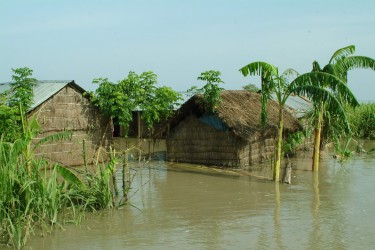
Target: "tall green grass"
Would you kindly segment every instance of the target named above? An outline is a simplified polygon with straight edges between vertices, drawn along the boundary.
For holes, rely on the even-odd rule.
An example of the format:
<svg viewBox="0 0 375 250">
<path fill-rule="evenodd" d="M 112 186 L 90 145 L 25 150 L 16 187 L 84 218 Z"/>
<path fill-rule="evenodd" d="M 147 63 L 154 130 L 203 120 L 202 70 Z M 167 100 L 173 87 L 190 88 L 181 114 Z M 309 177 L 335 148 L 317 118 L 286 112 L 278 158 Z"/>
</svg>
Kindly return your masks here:
<svg viewBox="0 0 375 250">
<path fill-rule="evenodd" d="M 360 138 L 371 139 L 375 139 L 375 103 L 368 103 L 366 104 L 362 104 L 358 107 L 354 109 L 348 109 L 348 115 L 350 122 L 352 131 L 354 136 Z"/>
<path fill-rule="evenodd" d="M 113 164 L 96 166 L 95 171 L 81 170 L 75 170 L 56 164 L 52 165 L 43 159 L 34 157 L 34 150 L 41 144 L 50 140 L 70 139 L 71 135 L 70 131 L 56 134 L 35 144 L 31 143 L 39 131 L 39 126 L 36 119 L 32 118 L 28 120 L 22 119 L 23 129 L 22 136 L 13 142 L 7 142 L 0 138 L 0 243 L 8 245 L 18 249 L 22 248 L 36 231 L 49 232 L 54 225 L 61 225 L 67 221 L 79 222 L 82 211 L 111 208 L 114 204 L 114 197 L 110 183 L 113 172 Z"/>
</svg>

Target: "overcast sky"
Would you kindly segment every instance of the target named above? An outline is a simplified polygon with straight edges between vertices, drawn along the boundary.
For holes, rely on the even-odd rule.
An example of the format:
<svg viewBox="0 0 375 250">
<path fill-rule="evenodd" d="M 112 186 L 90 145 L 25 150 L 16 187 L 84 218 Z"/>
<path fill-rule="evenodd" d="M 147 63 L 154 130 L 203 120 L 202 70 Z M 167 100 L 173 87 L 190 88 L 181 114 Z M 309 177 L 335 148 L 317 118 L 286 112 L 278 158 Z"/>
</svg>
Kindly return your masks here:
<svg viewBox="0 0 375 250">
<path fill-rule="evenodd" d="M 280 71 L 291 67 L 301 73 L 309 72 L 315 59 L 323 66 L 327 64 L 332 54 L 338 49 L 352 44 L 356 45 L 356 55 L 363 55 L 375 58 L 375 0 L 257 0 L 183 0 L 135 1 L 121 0 L 54 1 L 32 0 L 0 0 L 0 82 L 10 81 L 12 73 L 11 68 L 28 67 L 34 70 L 34 77 L 41 80 L 73 80 L 86 89 L 93 89 L 91 82 L 94 78 L 105 77 L 115 82 L 126 77 L 129 71 L 141 72 L 151 70 L 158 74 L 159 86 L 166 85 L 178 91 L 185 91 L 193 85 L 203 86 L 196 79 L 201 72 L 212 69 L 221 71 L 225 89 L 240 89 L 248 83 L 258 84 L 256 79 L 244 78 L 238 70 L 243 66 L 253 61 L 264 61 L 279 67 Z M 375 72 L 368 70 L 354 70 L 349 73 L 349 85 L 359 100 L 375 100 Z"/>
</svg>

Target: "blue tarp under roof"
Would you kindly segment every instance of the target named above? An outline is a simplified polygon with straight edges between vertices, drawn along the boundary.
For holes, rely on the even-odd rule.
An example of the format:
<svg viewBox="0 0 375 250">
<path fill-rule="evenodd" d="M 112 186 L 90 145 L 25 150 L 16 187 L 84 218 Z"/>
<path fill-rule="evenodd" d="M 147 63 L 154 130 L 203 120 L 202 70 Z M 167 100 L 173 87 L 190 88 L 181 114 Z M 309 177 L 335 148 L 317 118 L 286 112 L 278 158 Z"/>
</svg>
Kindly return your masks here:
<svg viewBox="0 0 375 250">
<path fill-rule="evenodd" d="M 199 118 L 200 121 L 212 127 L 213 127 L 218 130 L 223 131 L 227 131 L 228 129 L 228 128 L 216 115 L 210 114 L 205 114 Z"/>
</svg>

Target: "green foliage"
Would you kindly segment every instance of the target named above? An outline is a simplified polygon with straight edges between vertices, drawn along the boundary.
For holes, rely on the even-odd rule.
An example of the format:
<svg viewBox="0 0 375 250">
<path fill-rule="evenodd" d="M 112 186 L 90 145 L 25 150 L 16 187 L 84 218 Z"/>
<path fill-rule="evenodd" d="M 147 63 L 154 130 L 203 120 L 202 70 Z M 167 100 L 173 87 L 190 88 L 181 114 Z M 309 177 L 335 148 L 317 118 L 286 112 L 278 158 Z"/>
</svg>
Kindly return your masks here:
<svg viewBox="0 0 375 250">
<path fill-rule="evenodd" d="M 252 84 L 248 84 L 242 87 L 243 89 L 248 91 L 251 92 L 259 92 L 260 90 L 256 85 Z"/>
<path fill-rule="evenodd" d="M 320 72 L 322 77 L 313 80 L 314 86 L 318 86 L 329 91 L 325 96 L 321 95 L 317 98 L 311 99 L 313 102 L 315 113 L 316 113 L 313 120 L 313 125 L 316 126 L 319 113 L 323 113 L 322 135 L 321 133 L 322 142 L 321 146 L 330 141 L 336 142 L 341 141 L 346 137 L 351 136 L 350 128 L 356 128 L 352 125 L 356 123 L 353 119 L 349 120 L 346 113 L 349 108 L 345 108 L 345 106 L 356 108 L 359 104 L 355 97 L 347 85 L 347 74 L 349 70 L 358 68 L 375 70 L 375 61 L 374 59 L 362 56 L 354 56 L 355 50 L 355 45 L 351 45 L 337 50 L 332 56 L 327 65 L 321 68 L 317 62 L 313 62 L 313 72 Z M 353 132 L 356 137 L 358 132 Z"/>
<path fill-rule="evenodd" d="M 348 111 L 349 115 L 348 115 L 352 130 L 353 136 L 357 137 L 358 138 L 364 138 L 375 139 L 375 104 L 373 103 L 369 103 L 367 104 L 362 104 L 358 107 L 357 108 L 353 108 L 347 107 Z"/>
<path fill-rule="evenodd" d="M 292 87 L 295 94 L 302 95 L 308 98 L 312 102 L 313 108 L 313 112 L 311 116 L 311 123 L 315 128 L 320 112 L 324 112 L 324 117 L 323 122 L 332 123 L 336 117 L 340 119 L 336 125 L 340 127 L 342 132 L 350 133 L 350 127 L 342 101 L 344 100 L 354 106 L 358 104 L 356 99 L 346 84 L 339 78 L 334 75 L 323 72 L 309 72 L 298 77 L 291 83 L 295 86 Z M 334 91 L 336 91 L 339 90 L 341 94 L 341 98 L 336 95 Z"/>
<path fill-rule="evenodd" d="M 106 78 L 98 78 L 93 80 L 93 84 L 94 83 L 99 85 L 95 92 L 90 92 L 91 101 L 105 114 L 112 118 L 116 118 L 121 126 L 128 127 L 132 119 L 132 114 L 131 112 L 135 109 L 136 105 L 127 91 L 126 81 L 124 80 L 117 84 L 111 82 Z"/>
<path fill-rule="evenodd" d="M 257 75 L 261 77 L 261 100 L 262 104 L 261 121 L 263 127 L 267 126 L 266 125 L 267 119 L 267 108 L 268 100 L 272 98 L 272 94 L 275 94 L 279 105 L 281 110 L 283 109 L 286 101 L 289 96 L 293 91 L 291 87 L 295 85 L 289 85 L 290 80 L 295 78 L 299 73 L 292 69 L 286 69 L 280 76 L 279 73 L 278 68 L 270 64 L 263 62 L 253 62 L 241 68 L 240 71 L 245 77 L 249 75 Z"/>
<path fill-rule="evenodd" d="M 33 71 L 26 67 L 22 68 L 12 69 L 13 73 L 12 79 L 15 81 L 11 83 L 11 87 L 9 101 L 9 107 L 19 107 L 20 103 L 26 109 L 24 110 L 28 110 L 32 104 L 33 96 L 33 89 L 36 84 L 36 79 L 30 77 Z"/>
<path fill-rule="evenodd" d="M 22 116 L 22 134 L 12 142 L 7 142 L 0 138 L 0 232 L 1 236 L 0 243 L 11 245 L 15 248 L 22 249 L 37 227 L 43 231 L 48 230 L 54 225 L 60 224 L 59 220 L 78 220 L 79 212 L 88 209 L 92 210 L 108 208 L 113 206 L 112 192 L 110 188 L 109 171 L 102 171 L 100 167 L 99 174 L 81 173 L 80 178 L 69 169 L 63 166 L 55 165 L 50 171 L 50 163 L 40 158 L 34 157 L 34 151 L 41 143 L 32 146 L 32 141 L 40 129 L 36 119 L 32 117 L 27 120 Z M 71 137 L 72 133 L 67 131 L 58 135 L 52 136 L 43 141 L 59 140 Z M 58 216 L 62 212 L 65 217 Z M 86 185 L 90 181 L 90 188 Z"/>
<path fill-rule="evenodd" d="M 161 120 L 169 117 L 172 113 L 174 107 L 182 97 L 170 88 L 166 87 L 157 88 L 157 75 L 151 71 L 144 72 L 140 75 L 137 74 L 131 71 L 128 76 L 116 84 L 108 81 L 108 78 L 102 78 L 94 79 L 93 83 L 99 84 L 99 86 L 94 93 L 90 93 L 92 102 L 101 109 L 104 113 L 117 120 L 126 130 L 132 120 L 132 112 L 138 108 L 142 111 L 142 117 L 146 122 L 148 128 L 151 129 L 153 125 Z"/>
<path fill-rule="evenodd" d="M 147 100 L 143 105 L 143 109 L 142 116 L 148 128 L 151 129 L 155 123 L 159 122 L 168 118 L 173 114 L 174 108 L 178 105 L 180 100 L 182 100 L 181 95 L 173 90 L 169 87 L 164 86 L 159 88 L 155 88 L 152 97 Z"/>
<path fill-rule="evenodd" d="M 283 136 L 283 112 L 285 104 L 287 99 L 293 92 L 292 86 L 294 86 L 293 83 L 289 84 L 290 80 L 299 75 L 295 70 L 291 69 L 286 70 L 280 76 L 279 73 L 278 68 L 270 64 L 263 62 L 253 62 L 241 68 L 240 71 L 244 76 L 252 75 L 256 75 L 260 76 L 261 80 L 261 101 L 262 105 L 261 118 L 261 123 L 264 128 L 267 124 L 267 108 L 268 100 L 271 99 L 272 94 L 275 94 L 276 96 L 279 107 L 278 126 L 278 132 L 276 150 L 276 158 L 273 175 L 273 179 L 276 181 L 279 181 L 280 168 L 281 160 L 281 156 Z"/>
<path fill-rule="evenodd" d="M 282 149 L 283 147 L 283 152 L 288 153 L 286 154 L 292 153 L 295 151 L 297 146 L 304 142 L 304 141 L 309 135 L 308 131 L 299 131 L 292 133 L 288 134 L 287 138 L 284 141 L 283 139 Z"/>
<path fill-rule="evenodd" d="M 200 76 L 196 79 L 203 81 L 206 81 L 206 84 L 201 88 L 199 88 L 195 86 L 192 87 L 187 91 L 193 94 L 203 94 L 203 103 L 202 103 L 207 112 L 209 112 L 214 113 L 220 100 L 220 94 L 223 89 L 219 85 L 224 82 L 222 81 L 220 77 L 221 73 L 218 71 L 213 70 L 209 70 L 209 71 L 202 72 Z"/>
<path fill-rule="evenodd" d="M 20 124 L 20 120 L 19 109 L 14 107 L 10 107 L 4 104 L 0 104 L 0 132 L 3 137 L 4 142 L 5 141 L 13 141 L 20 136 L 21 132 Z"/>
<path fill-rule="evenodd" d="M 28 68 L 19 68 L 17 69 L 12 69 L 13 73 L 12 78 L 15 81 L 10 84 L 10 90 L 0 94 L 0 132 L 3 137 L 3 141 L 13 141 L 21 135 L 21 131 L 20 108 L 28 110 L 32 104 L 33 94 L 33 88 L 36 84 L 36 80 L 30 77 L 32 74 L 32 70 Z"/>
</svg>

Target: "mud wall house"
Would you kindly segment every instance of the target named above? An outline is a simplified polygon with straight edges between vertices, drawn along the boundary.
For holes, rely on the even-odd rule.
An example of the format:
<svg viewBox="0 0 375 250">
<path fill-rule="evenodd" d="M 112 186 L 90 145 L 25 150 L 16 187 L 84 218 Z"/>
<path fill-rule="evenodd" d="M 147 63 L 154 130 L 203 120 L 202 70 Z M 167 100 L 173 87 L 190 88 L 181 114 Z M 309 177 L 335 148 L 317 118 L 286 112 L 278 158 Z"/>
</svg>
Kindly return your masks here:
<svg viewBox="0 0 375 250">
<path fill-rule="evenodd" d="M 83 165 L 83 147 L 82 143 L 85 139 L 87 160 L 89 164 L 98 159 L 99 161 L 106 160 L 107 156 L 103 149 L 107 148 L 111 142 L 112 138 L 112 132 L 110 128 L 110 119 L 102 115 L 98 109 L 82 94 L 86 91 L 73 81 L 39 81 L 34 89 L 33 105 L 27 114 L 29 118 L 32 115 L 36 116 L 42 130 L 35 140 L 35 142 L 45 137 L 62 131 L 69 130 L 73 131 L 72 139 L 44 144 L 37 150 L 36 155 L 42 157 L 51 161 L 60 163 L 68 166 Z M 9 84 L 1 84 L 0 91 L 9 88 Z"/>
<path fill-rule="evenodd" d="M 276 141 L 278 118 L 278 104 L 270 99 L 268 106 L 268 118 L 266 127 L 262 128 L 260 124 L 261 110 L 261 101 L 259 93 L 253 93 L 243 90 L 226 90 L 221 93 L 221 100 L 218 106 L 215 114 L 209 114 L 205 112 L 201 104 L 202 95 L 195 95 L 181 106 L 170 123 L 171 129 L 167 139 L 167 161 L 233 167 L 240 167 L 244 168 L 254 164 L 262 162 L 271 158 L 274 154 Z M 284 112 L 284 133 L 301 130 L 303 126 L 286 109 Z"/>
</svg>

